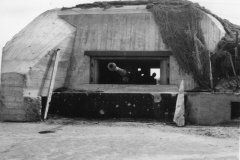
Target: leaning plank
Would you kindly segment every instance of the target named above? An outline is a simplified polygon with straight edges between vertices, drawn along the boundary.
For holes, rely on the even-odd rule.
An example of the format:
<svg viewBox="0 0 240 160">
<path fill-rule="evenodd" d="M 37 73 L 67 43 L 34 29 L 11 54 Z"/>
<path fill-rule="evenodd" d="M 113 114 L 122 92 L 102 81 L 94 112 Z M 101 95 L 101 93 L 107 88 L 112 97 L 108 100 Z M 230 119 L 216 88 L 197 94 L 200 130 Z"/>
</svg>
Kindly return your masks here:
<svg viewBox="0 0 240 160">
<path fill-rule="evenodd" d="M 45 109 L 44 118 L 45 120 L 47 117 L 47 115 L 49 107 L 49 102 L 50 104 L 53 89 L 56 75 L 58 63 L 59 62 L 60 50 L 58 49 L 56 53 L 56 56 L 54 66 L 52 73 L 52 77 L 50 83 L 49 93 L 48 94 L 47 101 Z"/>
<path fill-rule="evenodd" d="M 185 113 L 184 98 L 184 80 L 182 80 L 180 85 L 178 97 L 177 96 L 176 108 L 173 121 L 178 125 L 176 126 L 184 126 L 185 124 Z"/>
</svg>

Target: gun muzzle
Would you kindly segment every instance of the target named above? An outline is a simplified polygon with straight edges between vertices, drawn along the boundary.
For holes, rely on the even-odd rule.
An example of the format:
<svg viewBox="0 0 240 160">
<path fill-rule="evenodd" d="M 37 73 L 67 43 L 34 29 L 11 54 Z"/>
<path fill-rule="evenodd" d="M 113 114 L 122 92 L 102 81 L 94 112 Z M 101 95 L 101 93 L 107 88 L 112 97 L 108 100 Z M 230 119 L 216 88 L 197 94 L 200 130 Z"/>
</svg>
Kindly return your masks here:
<svg viewBox="0 0 240 160">
<path fill-rule="evenodd" d="M 117 67 L 115 63 L 109 63 L 108 65 L 108 69 L 111 71 L 115 71 L 119 73 L 121 75 L 126 75 L 127 73 L 128 72 L 124 69 L 120 69 L 122 68 Z"/>
</svg>

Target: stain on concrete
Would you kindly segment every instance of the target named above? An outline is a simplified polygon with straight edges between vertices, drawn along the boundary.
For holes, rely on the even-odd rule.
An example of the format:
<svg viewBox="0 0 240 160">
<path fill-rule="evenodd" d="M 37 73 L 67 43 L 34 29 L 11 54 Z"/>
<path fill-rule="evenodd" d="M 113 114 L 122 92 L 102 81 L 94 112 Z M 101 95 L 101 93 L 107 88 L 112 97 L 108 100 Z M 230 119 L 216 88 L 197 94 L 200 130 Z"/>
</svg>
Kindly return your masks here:
<svg viewBox="0 0 240 160">
<path fill-rule="evenodd" d="M 154 97 L 154 102 L 157 103 L 161 102 L 162 98 L 160 93 L 152 93 L 152 94 Z"/>
</svg>

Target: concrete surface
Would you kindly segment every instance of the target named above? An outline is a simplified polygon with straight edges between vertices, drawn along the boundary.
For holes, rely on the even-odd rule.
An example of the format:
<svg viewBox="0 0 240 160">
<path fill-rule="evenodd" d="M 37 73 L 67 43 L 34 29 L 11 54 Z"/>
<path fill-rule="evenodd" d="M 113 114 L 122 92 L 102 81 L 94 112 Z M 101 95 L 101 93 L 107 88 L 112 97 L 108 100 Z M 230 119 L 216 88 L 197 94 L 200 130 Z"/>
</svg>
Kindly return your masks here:
<svg viewBox="0 0 240 160">
<path fill-rule="evenodd" d="M 238 130 L 236 126 L 232 127 L 211 127 L 195 126 L 177 127 L 157 122 L 130 122 L 108 121 L 68 120 L 65 119 L 61 120 L 49 120 L 48 122 L 34 123 L 0 123 L 0 160 L 58 160 L 62 159 L 66 160 L 77 159 L 86 160 L 91 159 L 96 160 L 100 159 L 105 160 L 119 160 L 124 159 L 128 160 L 132 159 L 145 160 L 174 160 L 213 159 L 217 160 L 226 159 L 237 160 L 239 156 Z M 204 133 L 202 135 L 198 133 Z"/>
</svg>

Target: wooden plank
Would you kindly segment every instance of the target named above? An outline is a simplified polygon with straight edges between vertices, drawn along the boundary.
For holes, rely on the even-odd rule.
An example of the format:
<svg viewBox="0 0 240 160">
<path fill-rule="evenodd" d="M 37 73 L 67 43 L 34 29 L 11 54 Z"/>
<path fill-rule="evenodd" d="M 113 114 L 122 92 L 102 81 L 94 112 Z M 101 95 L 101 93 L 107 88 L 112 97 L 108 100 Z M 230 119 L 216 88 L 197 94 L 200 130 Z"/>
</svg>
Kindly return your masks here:
<svg viewBox="0 0 240 160">
<path fill-rule="evenodd" d="M 185 124 L 185 111 L 184 96 L 185 96 L 184 91 L 184 80 L 182 80 L 179 88 L 179 93 L 177 98 L 176 107 L 174 115 L 174 119 L 173 120 L 177 125 L 178 126 L 184 126 Z"/>
<path fill-rule="evenodd" d="M 211 53 L 212 52 L 208 51 L 209 63 L 209 73 L 210 79 L 211 89 L 213 89 L 213 79 L 212 70 L 211 57 Z"/>
<path fill-rule="evenodd" d="M 54 68 L 52 74 L 52 78 L 50 83 L 49 92 L 47 99 L 46 107 L 45 108 L 44 119 L 48 118 L 47 117 L 48 110 L 49 108 L 49 104 L 51 100 L 53 88 L 54 87 L 54 83 L 57 70 L 58 63 L 60 55 L 60 50 L 57 50 L 56 53 L 56 59 L 54 64 Z"/>
</svg>

